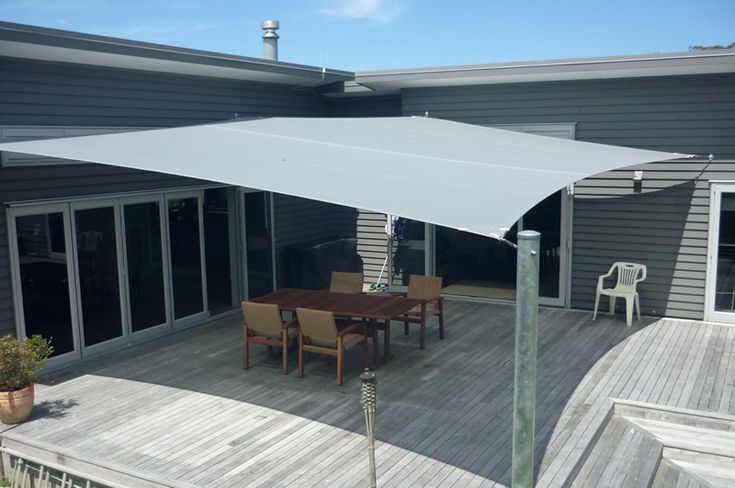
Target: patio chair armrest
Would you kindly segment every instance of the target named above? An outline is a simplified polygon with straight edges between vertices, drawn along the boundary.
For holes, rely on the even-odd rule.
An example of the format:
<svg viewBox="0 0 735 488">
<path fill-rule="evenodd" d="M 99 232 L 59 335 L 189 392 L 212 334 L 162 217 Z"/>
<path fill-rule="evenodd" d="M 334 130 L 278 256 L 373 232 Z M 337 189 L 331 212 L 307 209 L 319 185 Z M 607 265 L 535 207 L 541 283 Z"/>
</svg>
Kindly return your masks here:
<svg viewBox="0 0 735 488">
<path fill-rule="evenodd" d="M 598 277 L 597 290 L 601 290 L 603 288 L 604 284 L 604 279 L 606 278 L 610 278 L 612 275 L 612 273 L 607 273 L 609 274 L 602 275 Z"/>
<path fill-rule="evenodd" d="M 352 323 L 352 324 L 338 332 L 338 336 L 343 336 L 347 334 L 355 333 L 359 333 L 364 335 L 365 331 L 365 323 Z"/>
</svg>

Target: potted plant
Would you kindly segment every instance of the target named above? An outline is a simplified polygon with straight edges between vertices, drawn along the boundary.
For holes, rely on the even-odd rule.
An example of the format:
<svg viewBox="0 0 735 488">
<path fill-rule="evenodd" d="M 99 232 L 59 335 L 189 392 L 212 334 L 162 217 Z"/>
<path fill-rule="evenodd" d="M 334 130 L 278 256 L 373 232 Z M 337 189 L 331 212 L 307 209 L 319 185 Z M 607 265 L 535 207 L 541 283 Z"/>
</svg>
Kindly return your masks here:
<svg viewBox="0 0 735 488">
<path fill-rule="evenodd" d="M 39 371 L 44 368 L 50 355 L 53 351 L 50 341 L 37 334 L 24 340 L 20 340 L 10 334 L 0 338 L 0 422 L 7 424 L 13 424 L 25 421 L 29 416 L 33 406 L 34 396 L 34 383 L 37 379 Z"/>
</svg>

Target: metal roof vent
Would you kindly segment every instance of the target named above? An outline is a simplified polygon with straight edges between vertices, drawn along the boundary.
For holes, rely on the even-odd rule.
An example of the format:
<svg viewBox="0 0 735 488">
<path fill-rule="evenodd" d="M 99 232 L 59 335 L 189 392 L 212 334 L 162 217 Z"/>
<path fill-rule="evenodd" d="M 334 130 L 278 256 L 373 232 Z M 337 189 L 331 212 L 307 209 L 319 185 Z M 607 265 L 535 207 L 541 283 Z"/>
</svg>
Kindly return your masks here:
<svg viewBox="0 0 735 488">
<path fill-rule="evenodd" d="M 279 37 L 276 32 L 279 28 L 279 21 L 275 20 L 266 20 L 261 22 L 261 28 L 265 31 L 262 36 L 263 42 L 263 57 L 267 60 L 278 61 L 278 41 Z"/>
</svg>

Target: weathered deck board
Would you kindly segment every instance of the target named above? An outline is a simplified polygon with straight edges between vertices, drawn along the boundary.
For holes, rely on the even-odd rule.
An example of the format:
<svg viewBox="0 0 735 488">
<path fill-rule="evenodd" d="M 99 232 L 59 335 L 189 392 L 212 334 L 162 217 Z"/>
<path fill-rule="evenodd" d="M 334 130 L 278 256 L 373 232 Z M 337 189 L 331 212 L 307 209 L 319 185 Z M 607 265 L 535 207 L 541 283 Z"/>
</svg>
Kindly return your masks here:
<svg viewBox="0 0 735 488">
<path fill-rule="evenodd" d="M 12 429 L 14 434 L 40 440 L 107 461 L 201 486 L 304 487 L 366 486 L 367 472 L 363 417 L 359 401 L 359 353 L 348 356 L 344 387 L 335 386 L 334 366 L 315 355 L 308 363 L 306 378 L 280 374 L 280 360 L 268 358 L 263 349 L 255 351 L 251 370 L 241 370 L 240 319 L 231 317 L 94 360 L 56 376 L 51 385 L 38 388 L 40 406 L 30 422 Z M 427 350 L 418 350 L 416 329 L 405 337 L 401 326 L 393 326 L 395 359 L 378 371 L 377 457 L 380 487 L 506 487 L 510 482 L 514 317 L 513 306 L 446 300 L 447 340 L 439 341 L 435 325 L 430 326 Z M 620 315 L 591 322 L 589 313 L 542 308 L 540 316 L 536 461 L 539 487 L 562 487 L 584 454 L 597 455 L 590 446 L 609 411 L 612 397 L 732 413 L 735 409 L 735 328 L 692 322 L 647 319 L 628 328 Z M 603 457 L 586 464 L 583 480 L 603 476 L 618 481 L 631 474 L 608 465 Z M 619 445 L 623 456 L 627 445 L 637 445 L 643 453 L 649 446 L 631 438 Z"/>
</svg>

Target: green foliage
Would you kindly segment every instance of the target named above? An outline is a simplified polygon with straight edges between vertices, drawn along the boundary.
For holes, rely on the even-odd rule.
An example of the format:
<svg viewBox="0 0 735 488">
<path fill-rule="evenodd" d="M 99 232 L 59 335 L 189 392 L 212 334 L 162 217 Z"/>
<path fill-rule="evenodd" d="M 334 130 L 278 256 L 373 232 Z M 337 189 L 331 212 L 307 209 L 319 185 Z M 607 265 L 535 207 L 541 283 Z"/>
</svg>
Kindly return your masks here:
<svg viewBox="0 0 735 488">
<path fill-rule="evenodd" d="M 10 487 L 12 486 L 11 482 L 8 479 L 4 478 L 0 478 L 0 487 Z"/>
<path fill-rule="evenodd" d="M 704 51 L 724 49 L 730 49 L 735 48 L 735 42 L 728 45 L 713 45 L 705 46 L 697 45 L 689 46 L 689 51 Z"/>
<path fill-rule="evenodd" d="M 13 391 L 21 389 L 36 381 L 38 372 L 45 367 L 48 358 L 53 351 L 50 341 L 37 334 L 21 342 L 11 334 L 0 338 L 0 391 Z"/>
</svg>

